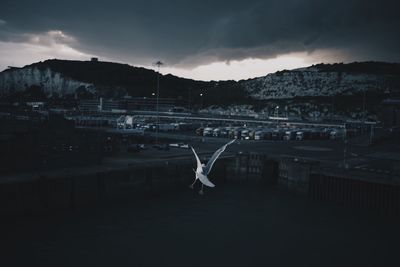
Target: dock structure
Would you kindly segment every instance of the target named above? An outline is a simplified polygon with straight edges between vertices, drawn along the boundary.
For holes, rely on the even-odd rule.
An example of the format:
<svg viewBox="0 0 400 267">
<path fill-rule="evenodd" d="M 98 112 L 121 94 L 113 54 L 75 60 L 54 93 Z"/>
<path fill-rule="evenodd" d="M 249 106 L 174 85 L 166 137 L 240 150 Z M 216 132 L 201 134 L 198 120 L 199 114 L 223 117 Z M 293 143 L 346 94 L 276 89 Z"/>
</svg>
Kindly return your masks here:
<svg viewBox="0 0 400 267">
<path fill-rule="evenodd" d="M 192 181 L 194 160 L 191 154 L 177 154 L 172 157 L 144 158 L 136 163 L 129 160 L 119 162 L 115 161 L 100 165 L 48 171 L 37 173 L 22 173 L 0 179 L 0 212 L 37 212 L 84 207 L 115 200 L 149 197 L 171 191 L 185 190 Z M 377 174 L 366 173 L 356 169 L 349 170 L 332 166 L 323 162 L 307 158 L 284 156 L 265 153 L 257 153 L 239 152 L 225 154 L 215 165 L 210 178 L 219 186 L 226 182 L 233 183 L 258 183 L 260 187 L 276 185 L 296 194 L 305 196 L 317 201 L 333 201 L 347 206 L 376 210 L 380 212 L 400 215 L 400 181 L 398 173 L 387 174 L 383 173 Z M 199 156 L 206 160 L 210 153 L 200 153 Z"/>
</svg>

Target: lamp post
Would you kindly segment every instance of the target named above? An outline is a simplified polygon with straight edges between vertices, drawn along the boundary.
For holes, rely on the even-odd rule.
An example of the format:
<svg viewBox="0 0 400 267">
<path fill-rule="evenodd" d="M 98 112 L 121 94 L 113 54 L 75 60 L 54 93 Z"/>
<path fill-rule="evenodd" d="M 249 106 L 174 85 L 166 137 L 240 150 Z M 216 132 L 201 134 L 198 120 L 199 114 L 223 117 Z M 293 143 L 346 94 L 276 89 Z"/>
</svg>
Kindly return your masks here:
<svg viewBox="0 0 400 267">
<path fill-rule="evenodd" d="M 160 61 L 158 61 L 154 64 L 156 64 L 158 68 L 157 77 L 157 87 L 156 104 L 156 144 L 158 144 L 158 140 L 159 124 L 159 85 L 160 71 L 160 67 L 164 64 Z"/>
<path fill-rule="evenodd" d="M 343 139 L 344 143 L 343 150 L 343 168 L 347 169 L 347 164 L 346 160 L 347 154 L 347 147 L 348 143 L 347 136 L 347 126 L 345 122 L 344 125 L 344 130 Z"/>
<path fill-rule="evenodd" d="M 285 118 L 288 119 L 288 107 L 286 104 L 285 109 Z"/>
<path fill-rule="evenodd" d="M 365 123 L 366 117 L 366 90 L 364 87 L 363 94 L 363 108 L 362 106 L 363 110 L 363 120 Z"/>
<path fill-rule="evenodd" d="M 188 110 L 190 114 L 191 111 L 191 87 L 189 87 L 188 90 Z"/>
<path fill-rule="evenodd" d="M 203 93 L 200 93 L 201 106 L 201 110 L 203 107 Z"/>
</svg>

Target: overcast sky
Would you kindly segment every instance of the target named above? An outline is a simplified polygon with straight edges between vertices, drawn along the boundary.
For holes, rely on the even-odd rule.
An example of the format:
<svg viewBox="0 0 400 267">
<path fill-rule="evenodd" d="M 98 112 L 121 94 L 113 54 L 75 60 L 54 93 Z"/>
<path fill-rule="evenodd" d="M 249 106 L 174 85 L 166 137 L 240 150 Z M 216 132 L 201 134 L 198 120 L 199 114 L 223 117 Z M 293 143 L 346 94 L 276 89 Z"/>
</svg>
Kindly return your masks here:
<svg viewBox="0 0 400 267">
<path fill-rule="evenodd" d="M 165 64 L 161 72 L 203 80 L 232 79 L 241 79 L 259 76 L 282 69 L 290 69 L 322 62 L 345 62 L 370 60 L 400 62 L 400 28 L 399 1 L 391 0 L 261 0 L 200 1 L 180 0 L 157 0 L 147 1 L 123 0 L 103 1 L 99 0 L 39 1 L 2 0 L 0 11 L 0 71 L 8 66 L 21 66 L 49 58 L 70 59 L 88 59 L 94 55 L 101 60 L 122 62 L 137 66 L 154 67 L 153 63 L 161 59 Z"/>
</svg>

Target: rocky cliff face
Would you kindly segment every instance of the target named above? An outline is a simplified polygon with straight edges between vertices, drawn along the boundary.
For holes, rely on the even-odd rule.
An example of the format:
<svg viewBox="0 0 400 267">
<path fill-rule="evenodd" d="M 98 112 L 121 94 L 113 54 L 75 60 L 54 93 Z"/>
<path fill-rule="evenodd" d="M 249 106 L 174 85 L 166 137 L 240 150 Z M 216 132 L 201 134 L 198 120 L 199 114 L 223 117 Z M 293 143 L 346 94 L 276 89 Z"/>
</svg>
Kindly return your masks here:
<svg viewBox="0 0 400 267">
<path fill-rule="evenodd" d="M 288 99 L 296 97 L 314 97 L 338 95 L 352 95 L 361 93 L 364 91 L 377 93 L 394 92 L 398 92 L 400 87 L 400 75 L 393 73 L 375 73 L 359 71 L 344 71 L 340 69 L 330 68 L 328 71 L 324 66 L 316 66 L 288 71 L 282 71 L 262 77 L 241 82 L 244 89 L 252 98 L 259 99 Z"/>
<path fill-rule="evenodd" d="M 83 86 L 89 91 L 94 91 L 93 84 L 75 80 L 68 77 L 64 77 L 62 73 L 55 72 L 48 68 L 43 70 L 41 70 L 33 66 L 28 67 L 11 69 L 10 69 L 0 73 L 0 89 L 1 95 L 7 95 L 15 92 L 22 91 L 31 86 L 34 85 L 40 86 L 46 95 L 51 96 L 56 93 L 60 96 L 62 96 L 75 93 L 76 89 Z"/>
<path fill-rule="evenodd" d="M 263 100 L 296 99 L 300 97 L 313 98 L 336 96 L 348 96 L 359 95 L 365 91 L 368 97 L 382 96 L 388 92 L 393 95 L 400 95 L 400 64 L 373 62 L 365 62 L 361 63 L 341 64 L 321 64 L 299 69 L 281 71 L 258 78 L 240 81 L 206 82 L 180 78 L 172 75 L 162 75 L 160 81 L 163 93 L 162 97 L 170 97 L 186 99 L 190 87 L 193 103 L 200 103 L 199 93 L 205 93 L 204 102 L 210 105 L 246 104 L 254 100 Z M 41 87 L 46 95 L 51 96 L 56 93 L 60 96 L 75 93 L 77 88 L 84 88 L 88 91 L 106 97 L 120 97 L 124 95 L 139 97 L 151 95 L 156 84 L 157 73 L 151 70 L 133 67 L 128 65 L 108 62 L 73 61 L 59 60 L 48 60 L 20 68 L 10 69 L 0 73 L 0 95 L 9 95 L 35 85 Z"/>
</svg>

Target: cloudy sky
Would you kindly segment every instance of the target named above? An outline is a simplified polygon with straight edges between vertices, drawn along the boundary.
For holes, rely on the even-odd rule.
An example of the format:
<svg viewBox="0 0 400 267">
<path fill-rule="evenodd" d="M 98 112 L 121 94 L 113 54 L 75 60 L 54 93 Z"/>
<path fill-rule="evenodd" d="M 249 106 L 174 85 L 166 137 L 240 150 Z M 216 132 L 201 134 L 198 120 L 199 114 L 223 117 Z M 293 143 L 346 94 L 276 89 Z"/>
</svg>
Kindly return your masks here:
<svg viewBox="0 0 400 267">
<path fill-rule="evenodd" d="M 397 0 L 267 0 L 194 1 L 188 0 L 154 0 L 150 1 L 120 0 L 107 1 L 95 0 L 72 0 L 66 1 L 38 0 L 2 0 L 0 12 L 0 71 L 9 66 L 21 66 L 49 58 L 70 59 L 88 59 L 94 55 L 101 60 L 122 62 L 137 66 L 154 67 L 153 63 L 159 60 L 165 62 L 162 73 L 172 73 L 179 76 L 205 80 L 232 79 L 236 80 L 259 76 L 282 69 L 290 69 L 322 62 L 345 62 L 370 60 L 400 62 L 400 24 L 399 5 Z"/>
</svg>

